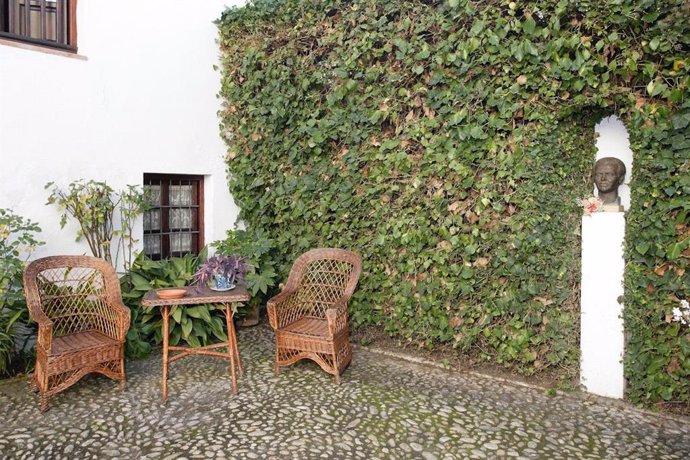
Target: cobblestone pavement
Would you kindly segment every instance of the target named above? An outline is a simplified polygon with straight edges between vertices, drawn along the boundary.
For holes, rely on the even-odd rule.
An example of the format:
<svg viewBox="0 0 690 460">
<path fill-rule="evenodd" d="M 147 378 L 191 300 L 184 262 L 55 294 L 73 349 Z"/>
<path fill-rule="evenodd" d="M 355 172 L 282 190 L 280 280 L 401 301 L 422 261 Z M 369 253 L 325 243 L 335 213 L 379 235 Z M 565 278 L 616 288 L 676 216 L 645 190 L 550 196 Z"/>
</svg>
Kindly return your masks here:
<svg viewBox="0 0 690 460">
<path fill-rule="evenodd" d="M 598 403 L 571 396 L 545 396 L 543 391 L 501 383 L 491 379 L 445 371 L 357 349 L 339 387 L 314 364 L 306 360 L 283 370 L 281 376 L 274 377 L 272 333 L 264 325 L 239 332 L 239 342 L 246 375 L 239 381 L 239 395 L 231 397 L 228 367 L 223 360 L 196 356 L 171 364 L 168 403 L 160 401 L 160 351 L 147 359 L 127 362 L 128 382 L 124 392 L 119 392 L 117 383 L 100 376 L 89 377 L 52 400 L 50 412 L 40 414 L 37 399 L 23 379 L 0 383 L 0 458 L 282 458 L 443 459 L 488 458 L 686 459 L 690 457 L 690 420 L 659 417 L 614 404 Z"/>
</svg>

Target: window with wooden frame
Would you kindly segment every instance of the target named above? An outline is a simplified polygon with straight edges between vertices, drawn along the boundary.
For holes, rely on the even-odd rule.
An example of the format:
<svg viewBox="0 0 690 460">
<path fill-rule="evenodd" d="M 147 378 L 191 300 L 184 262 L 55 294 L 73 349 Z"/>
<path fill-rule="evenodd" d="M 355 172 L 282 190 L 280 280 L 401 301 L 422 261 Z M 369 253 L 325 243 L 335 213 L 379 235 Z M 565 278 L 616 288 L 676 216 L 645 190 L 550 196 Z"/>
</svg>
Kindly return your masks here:
<svg viewBox="0 0 690 460">
<path fill-rule="evenodd" d="M 76 8 L 77 0 L 0 0 L 0 38 L 7 38 L 38 45 L 75 51 L 77 50 Z"/>
<path fill-rule="evenodd" d="M 144 177 L 144 190 L 151 207 L 143 216 L 144 238 L 144 252 L 146 256 L 155 260 L 192 254 L 198 254 L 204 247 L 203 234 L 203 176 L 184 175 L 150 174 L 146 173 Z"/>
</svg>

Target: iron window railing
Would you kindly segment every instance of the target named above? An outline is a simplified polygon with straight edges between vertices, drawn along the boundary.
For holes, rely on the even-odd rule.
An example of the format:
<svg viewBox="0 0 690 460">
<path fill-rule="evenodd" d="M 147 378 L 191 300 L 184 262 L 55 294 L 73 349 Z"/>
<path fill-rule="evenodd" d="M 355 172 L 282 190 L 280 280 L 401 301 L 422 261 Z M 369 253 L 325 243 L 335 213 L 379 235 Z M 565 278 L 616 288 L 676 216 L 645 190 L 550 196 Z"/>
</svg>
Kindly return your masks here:
<svg viewBox="0 0 690 460">
<path fill-rule="evenodd" d="M 198 254 L 203 247 L 203 176 L 151 174 L 146 173 L 144 177 L 144 189 L 151 208 L 143 215 L 144 243 L 144 254 L 150 258 L 157 259 L 182 256 L 186 254 Z"/>
</svg>

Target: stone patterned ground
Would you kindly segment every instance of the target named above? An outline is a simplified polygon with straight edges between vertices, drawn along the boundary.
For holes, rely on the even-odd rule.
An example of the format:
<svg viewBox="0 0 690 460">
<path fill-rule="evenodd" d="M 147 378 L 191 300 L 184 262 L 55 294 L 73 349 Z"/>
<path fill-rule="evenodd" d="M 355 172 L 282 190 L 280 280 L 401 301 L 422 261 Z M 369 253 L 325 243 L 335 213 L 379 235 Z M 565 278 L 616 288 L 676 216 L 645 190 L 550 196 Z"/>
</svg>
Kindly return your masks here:
<svg viewBox="0 0 690 460">
<path fill-rule="evenodd" d="M 127 364 L 128 380 L 126 391 L 120 393 L 116 383 L 100 376 L 88 377 L 52 401 L 49 413 L 39 414 L 37 398 L 22 379 L 0 383 L 0 458 L 167 458 L 386 459 L 526 458 L 543 459 L 686 459 L 690 457 L 690 420 L 659 417 L 614 404 L 596 403 L 572 396 L 546 397 L 542 391 L 505 384 L 491 379 L 445 371 L 362 350 L 355 350 L 353 363 L 345 373 L 339 387 L 312 362 L 302 362 L 283 370 L 281 376 L 274 376 L 272 334 L 264 325 L 239 332 L 239 342 L 246 373 L 239 383 L 240 394 L 231 398 L 228 368 L 223 361 L 197 356 L 172 364 L 167 404 L 160 401 L 160 354 Z"/>
</svg>

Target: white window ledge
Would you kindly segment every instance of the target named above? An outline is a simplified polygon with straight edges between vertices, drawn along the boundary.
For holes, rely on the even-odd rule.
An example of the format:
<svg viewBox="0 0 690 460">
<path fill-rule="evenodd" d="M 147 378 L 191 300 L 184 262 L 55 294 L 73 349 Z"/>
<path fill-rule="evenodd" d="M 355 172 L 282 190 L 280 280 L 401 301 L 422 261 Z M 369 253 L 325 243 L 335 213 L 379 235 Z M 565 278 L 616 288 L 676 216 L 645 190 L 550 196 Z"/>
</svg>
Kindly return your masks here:
<svg viewBox="0 0 690 460">
<path fill-rule="evenodd" d="M 83 60 L 85 61 L 89 59 L 86 56 L 71 52 L 49 47 L 36 45 L 29 43 L 6 39 L 4 38 L 0 38 L 0 45 L 10 46 L 12 47 L 54 55 L 61 56 L 73 59 Z"/>
</svg>

